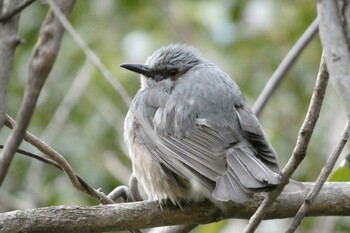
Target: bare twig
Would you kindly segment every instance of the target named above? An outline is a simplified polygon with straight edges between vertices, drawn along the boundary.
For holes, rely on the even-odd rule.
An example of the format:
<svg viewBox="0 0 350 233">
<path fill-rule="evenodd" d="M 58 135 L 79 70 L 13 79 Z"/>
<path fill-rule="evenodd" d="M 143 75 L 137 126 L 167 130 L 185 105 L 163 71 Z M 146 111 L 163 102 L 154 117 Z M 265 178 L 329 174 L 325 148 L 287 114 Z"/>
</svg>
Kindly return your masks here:
<svg viewBox="0 0 350 233">
<path fill-rule="evenodd" d="M 10 72 L 12 67 L 12 63 L 15 50 L 17 46 L 21 41 L 21 40 L 17 33 L 19 20 L 19 15 L 14 17 L 9 21 L 0 24 L 0 65 L 1 69 L 0 74 L 0 131 L 3 125 L 6 113 L 6 98 L 8 83 L 10 76 Z M 7 8 L 5 14 L 15 8 L 19 0 L 9 1 Z M 2 7 L 0 7 L 0 14 L 2 11 Z"/>
<path fill-rule="evenodd" d="M 44 158 L 40 156 L 30 152 L 24 150 L 18 149 L 15 151 L 20 154 L 24 155 L 50 165 L 62 171 L 64 171 L 64 169 L 56 162 L 52 160 Z M 89 194 L 93 197 L 97 197 L 100 201 L 101 200 L 101 196 L 100 195 L 96 195 L 96 191 L 98 190 L 93 189 L 87 182 L 82 179 L 79 175 L 75 174 L 75 176 L 77 180 L 84 189 L 85 189 L 84 192 Z M 4 147 L 0 145 L 0 149 Z M 111 202 L 110 204 L 114 203 L 115 202 Z M 78 189 L 81 191 L 83 190 Z"/>
<path fill-rule="evenodd" d="M 342 24 L 339 11 L 337 4 L 338 1 L 325 1 L 321 0 L 317 2 L 317 7 L 320 23 L 319 22 L 320 30 L 320 36 L 326 62 L 330 75 L 332 82 L 336 89 L 338 94 L 342 99 L 345 106 L 348 114 L 350 115 L 350 69 L 349 65 L 350 63 L 350 58 L 349 45 L 347 44 L 346 37 Z"/>
<path fill-rule="evenodd" d="M 24 9 L 35 1 L 37 0 L 26 0 L 15 6 L 11 11 L 7 11 L 7 12 L 0 15 L 0 24 L 1 22 L 5 22 L 7 21 Z"/>
<path fill-rule="evenodd" d="M 16 118 L 18 123 L 7 139 L 3 149 L 0 154 L 0 185 L 1 185 L 6 175 L 14 154 L 21 142 L 35 108 L 38 97 L 56 59 L 60 46 L 63 33 L 63 29 L 61 24 L 54 16 L 53 12 L 50 10 L 41 27 L 39 38 L 35 47 L 29 64 L 28 77 L 28 81 L 20 108 Z M 75 1 L 73 0 L 60 0 L 60 6 L 65 15 L 69 15 Z"/>
<path fill-rule="evenodd" d="M 111 85 L 121 97 L 125 105 L 129 106 L 131 102 L 131 99 L 127 92 L 124 88 L 119 82 L 117 78 L 109 71 L 101 61 L 97 55 L 89 48 L 85 42 L 80 36 L 61 12 L 56 3 L 52 0 L 48 0 L 48 2 L 58 18 L 64 27 L 84 53 L 89 61 L 96 66 L 96 67 L 101 74 Z"/>
<path fill-rule="evenodd" d="M 42 162 L 50 165 L 55 167 L 60 170 L 62 170 L 62 168 L 55 162 L 51 160 L 47 159 L 35 154 L 21 149 L 17 149 L 16 152 L 23 155 L 27 156 L 31 158 L 33 158 Z M 3 145 L 0 145 L 0 149 L 4 148 L 3 147 Z"/>
<path fill-rule="evenodd" d="M 254 212 L 263 198 L 261 193 L 252 200 L 242 203 L 227 203 L 225 211 L 208 202 L 198 203 L 184 204 L 182 209 L 169 204 L 160 209 L 158 202 L 140 202 L 126 203 L 111 205 L 103 205 L 90 207 L 62 206 L 57 206 L 26 210 L 22 211 L 17 210 L 5 213 L 0 213 L 0 228 L 4 233 L 11 232 L 91 232 L 119 231 L 139 228 L 137 229 L 183 224 L 203 224 L 229 218 L 237 218 L 246 219 L 250 217 Z M 340 182 L 338 183 L 326 183 L 315 201 L 315 203 L 307 214 L 309 216 L 334 216 L 338 215 L 346 216 L 350 216 L 350 200 L 348 197 L 350 190 L 350 182 Z M 265 218 L 269 219 L 293 217 L 296 212 L 305 198 L 309 190 L 313 187 L 313 183 L 304 183 L 307 189 L 303 192 L 289 193 L 282 193 L 274 204 Z"/>
<path fill-rule="evenodd" d="M 298 227 L 313 203 L 332 170 L 342 151 L 345 145 L 349 138 L 350 129 L 350 125 L 348 120 L 343 131 L 342 136 L 340 140 L 334 149 L 332 153 L 326 162 L 323 168 L 316 181 L 314 186 L 303 203 L 298 212 L 294 218 L 293 222 L 290 227 L 286 232 L 287 233 L 293 233 L 297 228 Z"/>
<path fill-rule="evenodd" d="M 262 110 L 271 96 L 286 74 L 295 62 L 304 49 L 314 37 L 318 30 L 318 22 L 317 17 L 310 25 L 299 39 L 285 57 L 270 78 L 254 104 L 253 109 L 254 114 L 259 116 Z"/>
<path fill-rule="evenodd" d="M 270 207 L 282 191 L 285 185 L 288 183 L 291 176 L 302 161 L 305 157 L 308 145 L 319 115 L 324 97 L 328 81 L 328 74 L 324 60 L 322 58 L 318 75 L 311 99 L 308 111 L 302 126 L 299 132 L 296 145 L 294 149 L 291 157 L 286 165 L 282 170 L 280 174 L 281 176 L 281 184 L 274 190 L 268 193 L 266 197 L 262 203 L 254 214 L 250 219 L 248 224 L 246 227 L 244 232 L 247 233 L 254 232 L 257 227 L 263 219 Z"/>
<path fill-rule="evenodd" d="M 111 199 L 101 192 L 90 187 L 87 183 L 77 176 L 68 162 L 64 159 L 65 158 L 52 148 L 29 132 L 26 130 L 23 139 L 28 142 L 34 146 L 40 151 L 52 159 L 65 173 L 73 187 L 83 192 L 91 195 L 98 198 L 103 204 L 110 204 L 115 203 Z M 10 128 L 14 128 L 16 124 L 14 120 L 8 116 L 6 118 L 6 126 Z"/>
</svg>

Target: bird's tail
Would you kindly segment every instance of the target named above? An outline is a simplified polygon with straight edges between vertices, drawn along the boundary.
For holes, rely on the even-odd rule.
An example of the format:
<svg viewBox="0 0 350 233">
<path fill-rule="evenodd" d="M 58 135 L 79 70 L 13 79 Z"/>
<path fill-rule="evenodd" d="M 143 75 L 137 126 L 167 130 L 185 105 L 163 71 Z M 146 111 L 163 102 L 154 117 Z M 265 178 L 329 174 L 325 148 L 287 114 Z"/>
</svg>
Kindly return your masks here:
<svg viewBox="0 0 350 233">
<path fill-rule="evenodd" d="M 252 193 L 270 190 L 280 183 L 279 174 L 273 171 L 263 163 L 260 159 L 256 157 L 254 150 L 248 145 L 243 143 L 234 146 L 227 151 L 227 172 L 218 178 L 216 182 L 216 186 L 213 193 L 213 197 L 217 200 L 226 201 L 242 202 L 250 199 L 254 195 Z"/>
</svg>

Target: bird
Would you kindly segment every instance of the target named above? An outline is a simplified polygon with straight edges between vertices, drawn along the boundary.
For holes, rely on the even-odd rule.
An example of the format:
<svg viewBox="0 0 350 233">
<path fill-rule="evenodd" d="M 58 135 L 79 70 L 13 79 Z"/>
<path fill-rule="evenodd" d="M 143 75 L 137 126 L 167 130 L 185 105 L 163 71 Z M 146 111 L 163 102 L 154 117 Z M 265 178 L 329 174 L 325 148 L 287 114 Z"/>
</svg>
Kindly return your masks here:
<svg viewBox="0 0 350 233">
<path fill-rule="evenodd" d="M 280 183 L 278 159 L 275 151 L 261 127 L 257 117 L 253 114 L 237 84 L 223 71 L 219 67 L 208 60 L 195 48 L 185 44 L 176 43 L 162 47 L 149 56 L 144 64 L 129 63 L 119 65 L 123 68 L 136 73 L 140 75 L 141 85 L 130 106 L 124 122 L 124 138 L 132 164 L 133 174 L 144 189 L 149 199 L 162 203 L 168 200 L 181 207 L 181 203 L 208 199 L 214 202 L 223 203 L 231 201 L 240 203 L 250 200 L 256 192 L 270 191 Z"/>
</svg>

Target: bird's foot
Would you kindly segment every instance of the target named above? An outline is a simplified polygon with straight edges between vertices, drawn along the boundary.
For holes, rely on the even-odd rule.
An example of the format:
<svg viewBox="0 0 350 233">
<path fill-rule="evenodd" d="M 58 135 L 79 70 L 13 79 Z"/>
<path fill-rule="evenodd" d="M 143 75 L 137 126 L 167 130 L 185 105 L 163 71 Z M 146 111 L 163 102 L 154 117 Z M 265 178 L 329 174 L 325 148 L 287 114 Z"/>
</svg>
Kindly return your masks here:
<svg viewBox="0 0 350 233">
<path fill-rule="evenodd" d="M 113 200 L 115 200 L 121 197 L 124 202 L 128 202 L 143 201 L 143 199 L 140 194 L 138 188 L 138 182 L 135 176 L 132 174 L 129 179 L 129 187 L 128 187 L 124 185 L 116 187 L 113 191 L 108 194 L 108 197 L 112 199 Z"/>
</svg>

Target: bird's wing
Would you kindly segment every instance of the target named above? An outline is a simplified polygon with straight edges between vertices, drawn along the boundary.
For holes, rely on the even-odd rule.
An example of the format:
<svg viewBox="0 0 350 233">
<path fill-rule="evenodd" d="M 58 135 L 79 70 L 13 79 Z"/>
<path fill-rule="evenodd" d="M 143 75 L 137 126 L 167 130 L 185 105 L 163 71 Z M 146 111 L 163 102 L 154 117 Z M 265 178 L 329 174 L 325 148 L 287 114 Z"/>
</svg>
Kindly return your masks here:
<svg viewBox="0 0 350 233">
<path fill-rule="evenodd" d="M 236 108 L 236 112 L 241 126 L 243 135 L 255 149 L 257 153 L 256 154 L 264 163 L 267 166 L 272 170 L 279 173 L 278 160 L 275 151 L 269 142 L 267 138 L 260 125 L 258 120 L 249 107 L 245 104 L 240 107 Z"/>
<path fill-rule="evenodd" d="M 264 145 L 267 141 L 254 115 L 250 114 L 249 109 L 245 104 L 238 87 L 222 73 L 214 80 L 209 80 L 215 73 L 196 71 L 196 73 L 185 76 L 175 87 L 165 105 L 154 109 L 152 114 L 144 111 L 136 116 L 141 125 L 139 134 L 146 148 L 152 156 L 172 171 L 191 180 L 196 180 L 213 192 L 213 197 L 218 200 L 227 201 L 227 200 L 240 201 L 247 200 L 253 192 L 264 189 L 279 182 L 277 175 L 265 163 L 275 164 L 275 155 L 273 150 L 269 153 L 270 145 Z M 261 156 L 256 154 L 260 151 L 264 152 Z M 147 101 L 143 104 L 147 105 Z"/>
</svg>

